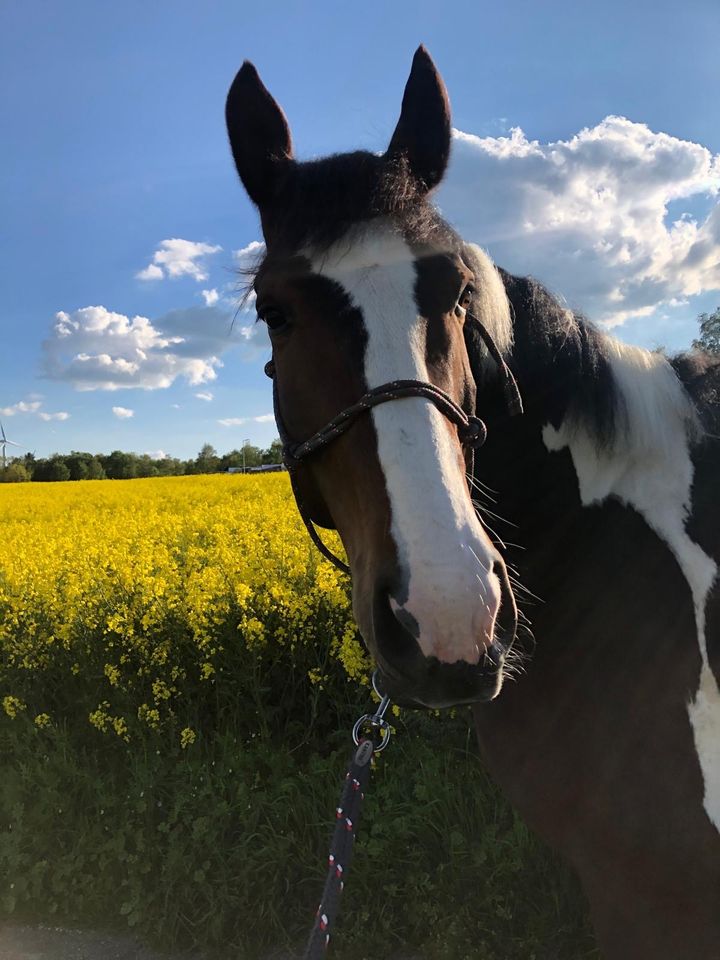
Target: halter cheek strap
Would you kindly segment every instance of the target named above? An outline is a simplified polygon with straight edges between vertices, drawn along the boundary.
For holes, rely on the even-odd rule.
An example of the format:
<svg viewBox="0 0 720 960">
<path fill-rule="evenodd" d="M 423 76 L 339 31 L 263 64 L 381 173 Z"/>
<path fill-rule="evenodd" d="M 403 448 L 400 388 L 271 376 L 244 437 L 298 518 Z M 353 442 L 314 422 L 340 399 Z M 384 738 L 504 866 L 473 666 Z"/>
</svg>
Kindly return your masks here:
<svg viewBox="0 0 720 960">
<path fill-rule="evenodd" d="M 410 379 L 391 381 L 369 390 L 357 402 L 346 408 L 313 435 L 304 441 L 296 441 L 288 433 L 280 408 L 274 361 L 270 360 L 265 366 L 265 374 L 273 380 L 273 398 L 274 414 L 282 446 L 283 460 L 289 472 L 293 491 L 298 509 L 309 535 L 321 554 L 343 572 L 349 574 L 349 567 L 333 554 L 323 543 L 301 498 L 296 480 L 296 472 L 302 461 L 326 446 L 346 431 L 362 416 L 375 407 L 388 402 L 409 397 L 420 397 L 431 401 L 441 413 L 456 426 L 461 444 L 470 451 L 469 473 L 473 474 L 473 452 L 484 443 L 487 436 L 487 427 L 481 419 L 466 412 L 444 391 L 432 383 Z M 471 321 L 498 366 L 510 415 L 523 413 L 522 402 L 517 382 L 486 327 L 472 314 L 466 312 L 466 319 Z"/>
</svg>

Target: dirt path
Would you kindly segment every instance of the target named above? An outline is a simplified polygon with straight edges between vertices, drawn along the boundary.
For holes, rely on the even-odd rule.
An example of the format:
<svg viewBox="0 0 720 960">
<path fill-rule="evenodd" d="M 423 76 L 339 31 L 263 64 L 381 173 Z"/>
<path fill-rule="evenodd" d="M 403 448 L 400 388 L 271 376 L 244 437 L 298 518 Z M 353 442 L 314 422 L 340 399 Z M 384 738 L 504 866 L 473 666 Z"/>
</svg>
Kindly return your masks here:
<svg viewBox="0 0 720 960">
<path fill-rule="evenodd" d="M 5 925 L 0 927 L 0 960 L 207 960 L 201 954 L 184 952 L 169 954 L 160 953 L 145 946 L 131 938 L 100 933 L 40 925 L 36 926 L 23 926 Z M 265 960 L 294 960 L 286 954 L 274 952 Z M 395 960 L 420 960 L 403 954 Z M 228 960 L 242 960 L 235 952 Z"/>
<path fill-rule="evenodd" d="M 70 929 L 58 928 L 40 925 L 35 927 L 5 925 L 0 930 L 0 960 L 204 960 L 199 954 L 180 953 L 172 955 L 160 954 L 129 938 Z"/>
</svg>

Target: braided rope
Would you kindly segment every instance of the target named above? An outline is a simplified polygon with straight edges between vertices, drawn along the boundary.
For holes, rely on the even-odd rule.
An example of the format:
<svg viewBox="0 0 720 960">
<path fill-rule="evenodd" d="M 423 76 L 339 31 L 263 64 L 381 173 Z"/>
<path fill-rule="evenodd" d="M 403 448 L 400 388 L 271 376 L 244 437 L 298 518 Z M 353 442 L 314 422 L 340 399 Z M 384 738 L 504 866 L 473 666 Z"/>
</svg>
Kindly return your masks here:
<svg viewBox="0 0 720 960">
<path fill-rule="evenodd" d="M 343 889 L 345 876 L 350 866 L 362 802 L 369 779 L 374 748 L 371 740 L 364 739 L 360 741 L 351 758 L 336 815 L 335 826 L 331 842 L 327 873 L 321 899 L 303 960 L 318 960 L 324 956 L 338 912 L 340 895 Z"/>
<path fill-rule="evenodd" d="M 289 446 L 285 451 L 285 460 L 288 467 L 294 466 L 329 443 L 350 428 L 358 418 L 374 407 L 395 400 L 412 397 L 420 397 L 430 400 L 444 416 L 457 426 L 460 439 L 463 445 L 479 446 L 485 441 L 487 431 L 484 423 L 478 418 L 468 414 L 443 390 L 431 383 L 412 379 L 402 379 L 388 382 L 370 390 L 355 403 L 345 409 L 307 440 Z"/>
</svg>

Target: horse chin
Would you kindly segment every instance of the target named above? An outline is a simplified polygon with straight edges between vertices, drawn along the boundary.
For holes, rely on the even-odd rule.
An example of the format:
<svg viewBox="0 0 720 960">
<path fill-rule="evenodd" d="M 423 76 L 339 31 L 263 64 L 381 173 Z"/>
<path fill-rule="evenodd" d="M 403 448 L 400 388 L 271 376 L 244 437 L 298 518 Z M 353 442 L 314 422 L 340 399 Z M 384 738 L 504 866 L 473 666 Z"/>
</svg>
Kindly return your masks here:
<svg viewBox="0 0 720 960">
<path fill-rule="evenodd" d="M 379 669 L 379 688 L 382 693 L 388 695 L 393 703 L 400 707 L 410 709 L 443 709 L 490 702 L 498 696 L 502 687 L 505 650 L 497 640 L 488 651 L 481 666 L 473 667 L 464 663 L 447 664 L 441 663 L 434 658 L 427 658 L 420 673 L 411 677 L 399 675 L 395 670 L 386 670 L 381 663 Z"/>
</svg>

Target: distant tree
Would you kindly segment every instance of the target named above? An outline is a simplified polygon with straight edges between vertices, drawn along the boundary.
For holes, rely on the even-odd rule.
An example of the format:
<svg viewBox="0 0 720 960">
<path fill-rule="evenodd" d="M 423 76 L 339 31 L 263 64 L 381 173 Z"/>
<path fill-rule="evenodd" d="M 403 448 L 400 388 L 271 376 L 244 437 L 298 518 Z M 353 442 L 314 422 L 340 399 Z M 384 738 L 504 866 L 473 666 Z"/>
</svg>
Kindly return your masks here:
<svg viewBox="0 0 720 960">
<path fill-rule="evenodd" d="M 241 456 L 244 456 L 244 466 L 247 467 L 257 466 L 261 465 L 263 461 L 262 459 L 263 451 L 259 447 L 246 443 L 241 449 Z"/>
<path fill-rule="evenodd" d="M 137 476 L 145 478 L 159 476 L 160 472 L 157 465 L 156 461 L 151 458 L 148 454 L 145 454 L 137 458 Z"/>
<path fill-rule="evenodd" d="M 137 477 L 137 458 L 135 454 L 121 452 L 123 451 L 115 450 L 108 456 L 100 458 L 103 467 L 108 478 L 113 479 L 132 479 Z"/>
<path fill-rule="evenodd" d="M 93 456 L 88 462 L 87 467 L 87 480 L 102 480 L 107 478 L 105 471 L 97 456 Z"/>
<path fill-rule="evenodd" d="M 46 480 L 54 482 L 62 482 L 70 480 L 70 471 L 64 460 L 61 456 L 55 455 L 48 462 Z"/>
<path fill-rule="evenodd" d="M 22 462 L 28 472 L 31 479 L 32 479 L 36 463 L 36 459 L 35 454 L 31 452 L 26 452 L 22 458 Z"/>
<path fill-rule="evenodd" d="M 89 460 L 77 459 L 75 460 L 65 460 L 66 464 L 70 472 L 70 480 L 83 480 L 88 479 L 88 475 L 89 471 L 88 466 Z"/>
<path fill-rule="evenodd" d="M 158 472 L 157 475 L 162 476 L 167 476 L 182 475 L 185 471 L 185 466 L 184 462 L 172 457 L 165 457 L 154 461 L 154 464 Z"/>
<path fill-rule="evenodd" d="M 220 459 L 220 471 L 225 472 L 230 468 L 240 468 L 243 464 L 243 455 L 240 450 L 234 449 L 223 455 Z"/>
<path fill-rule="evenodd" d="M 700 337 L 693 341 L 692 347 L 709 353 L 720 354 L 720 307 L 718 307 L 712 314 L 703 313 L 699 315 L 698 320 L 700 327 Z"/>
<path fill-rule="evenodd" d="M 279 438 L 275 438 L 272 442 L 269 448 L 262 452 L 262 464 L 276 464 L 282 462 L 282 444 Z"/>
<path fill-rule="evenodd" d="M 30 480 L 30 474 L 22 460 L 18 460 L 11 463 L 5 468 L 0 470 L 0 482 L 8 483 L 27 482 Z"/>
<path fill-rule="evenodd" d="M 48 461 L 44 459 L 36 459 L 33 465 L 31 477 L 33 481 L 43 481 L 47 479 L 44 474 L 47 469 Z"/>
<path fill-rule="evenodd" d="M 83 452 L 72 451 L 71 454 L 65 457 L 64 461 L 70 472 L 70 480 L 80 480 L 87 479 L 89 474 L 89 464 L 93 458 L 92 454 Z"/>
<path fill-rule="evenodd" d="M 217 472 L 219 469 L 220 461 L 214 447 L 210 443 L 204 444 L 199 452 L 194 465 L 194 472 L 203 474 Z"/>
</svg>

